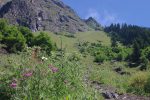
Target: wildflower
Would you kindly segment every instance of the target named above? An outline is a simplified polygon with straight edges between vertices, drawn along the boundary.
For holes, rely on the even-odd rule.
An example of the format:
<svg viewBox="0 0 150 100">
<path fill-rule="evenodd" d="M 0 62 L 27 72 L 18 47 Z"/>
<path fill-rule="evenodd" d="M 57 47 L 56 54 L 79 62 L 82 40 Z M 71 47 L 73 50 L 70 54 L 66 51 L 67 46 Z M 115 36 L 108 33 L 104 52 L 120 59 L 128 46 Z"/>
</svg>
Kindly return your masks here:
<svg viewBox="0 0 150 100">
<path fill-rule="evenodd" d="M 48 58 L 44 57 L 40 58 L 43 60 L 48 60 Z"/>
<path fill-rule="evenodd" d="M 49 67 L 53 73 L 59 72 L 58 71 L 59 69 L 51 65 L 49 65 Z"/>
<path fill-rule="evenodd" d="M 13 80 L 10 85 L 11 88 L 16 88 L 17 86 L 17 80 Z"/>
<path fill-rule="evenodd" d="M 31 77 L 32 76 L 32 72 L 29 72 L 22 75 L 25 77 Z"/>
</svg>

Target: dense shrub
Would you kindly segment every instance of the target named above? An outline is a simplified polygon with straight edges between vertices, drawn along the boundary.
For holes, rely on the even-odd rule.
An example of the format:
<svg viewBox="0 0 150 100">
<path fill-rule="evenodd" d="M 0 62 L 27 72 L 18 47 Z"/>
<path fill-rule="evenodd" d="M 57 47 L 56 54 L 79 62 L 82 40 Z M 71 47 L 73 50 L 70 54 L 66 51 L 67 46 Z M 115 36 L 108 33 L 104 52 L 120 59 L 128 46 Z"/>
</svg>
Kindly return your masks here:
<svg viewBox="0 0 150 100">
<path fill-rule="evenodd" d="M 34 37 L 30 29 L 26 27 L 20 26 L 18 28 L 21 33 L 23 34 L 25 39 L 26 39 L 26 43 L 28 46 L 32 46 L 33 45 L 33 41 Z"/>
<path fill-rule="evenodd" d="M 90 44 L 92 45 L 88 47 L 87 50 L 89 53 L 95 57 L 95 61 L 98 62 L 108 61 L 113 60 L 123 61 L 128 59 L 131 55 L 132 54 L 132 50 L 131 48 L 123 47 L 124 46 L 120 47 L 111 47 L 103 46 L 100 44 Z"/>
<path fill-rule="evenodd" d="M 149 65 L 150 61 L 149 63 L 150 57 L 150 47 L 147 47 L 141 50 L 141 55 L 140 53 L 141 57 L 140 55 L 140 61 L 142 65 L 141 70 L 149 69 L 150 66 Z"/>
<path fill-rule="evenodd" d="M 147 89 L 149 92 L 149 86 L 148 88 L 149 84 L 148 86 L 149 81 L 147 80 L 149 80 L 148 75 L 149 77 L 148 73 L 144 72 L 141 72 L 137 73 L 131 77 L 131 79 L 129 81 L 129 85 L 128 92 L 132 92 L 132 93 L 140 95 L 144 95 L 146 92 Z"/>
<path fill-rule="evenodd" d="M 108 59 L 106 55 L 102 53 L 97 55 L 96 54 L 95 61 L 96 62 L 101 63 L 107 60 Z"/>
<path fill-rule="evenodd" d="M 115 47 L 113 48 L 112 49 L 112 50 L 115 54 L 116 52 L 116 60 L 121 61 L 127 60 L 131 55 L 132 53 L 132 49 L 131 48 L 123 47 Z"/>
<path fill-rule="evenodd" d="M 124 44 L 125 45 L 133 45 L 135 41 L 138 41 L 138 44 L 140 48 L 143 48 L 149 46 L 150 42 L 150 30 L 147 28 L 134 25 L 127 25 L 126 23 L 124 24 L 111 24 L 110 26 L 106 27 L 105 27 L 104 31 L 108 33 L 112 40 L 114 42 L 118 41 Z"/>
<path fill-rule="evenodd" d="M 46 51 L 47 54 L 50 54 L 53 49 L 53 45 L 51 40 L 49 36 L 45 33 L 41 32 L 37 37 L 35 37 L 33 45 L 38 46 L 40 46 L 42 50 Z"/>
<path fill-rule="evenodd" d="M 53 45 L 51 41 L 49 36 L 48 35 L 44 33 L 39 33 L 41 34 L 35 37 L 34 36 L 30 29 L 22 26 L 19 26 L 9 25 L 6 20 L 2 19 L 0 19 L 0 41 L 1 43 L 6 45 L 6 50 L 9 52 L 13 53 L 18 51 L 22 51 L 24 50 L 26 46 L 31 47 L 36 46 L 40 46 L 44 52 L 45 51 L 48 54 L 50 54 L 51 50 L 56 48 L 56 45 Z"/>
<path fill-rule="evenodd" d="M 8 25 L 7 20 L 3 19 L 0 19 L 0 32 L 2 32 L 2 33 L 6 31 L 4 30 L 6 30 Z"/>
<path fill-rule="evenodd" d="M 69 61 L 80 61 L 82 59 L 82 55 L 77 52 L 73 52 L 68 58 Z"/>
<path fill-rule="evenodd" d="M 22 51 L 25 47 L 26 40 L 20 31 L 19 32 L 17 28 L 13 26 L 9 26 L 5 32 L 3 34 L 2 32 L 3 38 L 2 39 L 2 43 L 6 45 L 7 46 L 6 50 L 7 48 L 7 51 L 12 52 Z"/>
<path fill-rule="evenodd" d="M 144 48 L 141 52 L 141 57 L 146 57 L 149 61 L 150 59 L 150 47 L 148 47 Z"/>
</svg>

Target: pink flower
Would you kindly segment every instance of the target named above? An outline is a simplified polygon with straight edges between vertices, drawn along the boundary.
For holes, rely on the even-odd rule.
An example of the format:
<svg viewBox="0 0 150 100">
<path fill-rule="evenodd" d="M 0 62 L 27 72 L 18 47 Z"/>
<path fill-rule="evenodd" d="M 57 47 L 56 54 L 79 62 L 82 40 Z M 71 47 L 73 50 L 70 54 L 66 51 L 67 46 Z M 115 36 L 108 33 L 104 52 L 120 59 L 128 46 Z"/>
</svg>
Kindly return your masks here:
<svg viewBox="0 0 150 100">
<path fill-rule="evenodd" d="M 12 82 L 10 85 L 11 88 L 16 88 L 17 87 L 17 83 L 16 82 Z"/>
<path fill-rule="evenodd" d="M 51 65 L 49 65 L 49 67 L 53 73 L 55 73 L 59 71 L 59 69 Z"/>
<path fill-rule="evenodd" d="M 25 77 L 31 77 L 32 76 L 32 72 L 29 72 L 22 75 Z"/>
</svg>

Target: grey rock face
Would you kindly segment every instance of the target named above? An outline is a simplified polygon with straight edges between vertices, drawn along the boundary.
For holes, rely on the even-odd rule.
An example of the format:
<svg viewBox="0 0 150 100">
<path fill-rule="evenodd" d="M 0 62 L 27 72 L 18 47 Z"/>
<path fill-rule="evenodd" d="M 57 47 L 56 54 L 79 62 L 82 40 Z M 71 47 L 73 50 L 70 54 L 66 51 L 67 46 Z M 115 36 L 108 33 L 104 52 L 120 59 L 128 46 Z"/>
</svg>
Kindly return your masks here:
<svg viewBox="0 0 150 100">
<path fill-rule="evenodd" d="M 102 92 L 103 97 L 106 99 L 118 99 L 119 95 L 116 93 L 106 92 Z"/>
<path fill-rule="evenodd" d="M 94 19 L 95 18 L 90 17 L 86 20 L 84 20 L 86 24 L 90 27 L 95 30 L 103 30 L 102 26 Z"/>
<path fill-rule="evenodd" d="M 0 10 L 0 17 L 8 19 L 11 24 L 16 24 L 29 27 L 32 31 L 48 30 L 49 31 L 56 32 L 60 32 L 64 31 L 73 33 L 81 31 L 88 31 L 89 29 L 85 22 L 83 22 L 75 12 L 70 7 L 66 5 L 62 2 L 58 0 L 12 0 L 4 5 Z"/>
</svg>

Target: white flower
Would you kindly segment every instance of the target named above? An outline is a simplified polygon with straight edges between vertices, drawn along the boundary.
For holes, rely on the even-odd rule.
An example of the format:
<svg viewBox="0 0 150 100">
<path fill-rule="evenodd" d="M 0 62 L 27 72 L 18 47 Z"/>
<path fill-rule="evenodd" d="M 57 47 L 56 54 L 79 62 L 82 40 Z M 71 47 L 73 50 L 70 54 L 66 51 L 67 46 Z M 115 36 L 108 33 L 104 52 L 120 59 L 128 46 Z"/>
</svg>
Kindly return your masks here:
<svg viewBox="0 0 150 100">
<path fill-rule="evenodd" d="M 48 60 L 48 58 L 44 57 L 40 58 L 43 60 Z"/>
</svg>

